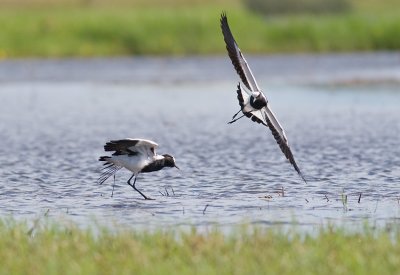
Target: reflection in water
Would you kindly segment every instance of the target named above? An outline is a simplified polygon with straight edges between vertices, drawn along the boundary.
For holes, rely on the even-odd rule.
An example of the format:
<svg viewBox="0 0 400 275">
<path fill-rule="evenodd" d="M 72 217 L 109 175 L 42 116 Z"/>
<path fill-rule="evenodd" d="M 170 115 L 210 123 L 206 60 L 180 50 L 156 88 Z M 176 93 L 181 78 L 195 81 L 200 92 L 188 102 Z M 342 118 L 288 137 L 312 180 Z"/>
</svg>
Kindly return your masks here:
<svg viewBox="0 0 400 275">
<path fill-rule="evenodd" d="M 367 220 L 381 224 L 399 218 L 400 164 L 400 95 L 393 86 L 368 87 L 285 86 L 277 83 L 267 88 L 266 93 L 279 120 L 285 128 L 295 156 L 308 181 L 305 185 L 285 160 L 268 129 L 245 119 L 231 125 L 226 124 L 238 107 L 235 90 L 236 83 L 225 82 L 201 83 L 191 86 L 187 83 L 175 84 L 151 84 L 76 82 L 53 83 L 49 82 L 23 83 L 1 83 L 0 97 L 2 104 L 0 114 L 0 161 L 1 165 L 0 212 L 2 216 L 12 215 L 18 218 L 36 217 L 50 209 L 49 216 L 62 216 L 84 225 L 94 219 L 105 224 L 116 223 L 134 227 L 153 227 L 183 225 L 208 226 L 216 223 L 226 226 L 246 222 L 261 224 L 291 224 L 295 221 L 307 227 L 326 223 L 345 224 L 359 224 Z M 100 186 L 95 184 L 102 164 L 96 160 L 103 152 L 103 145 L 107 140 L 134 137 L 156 140 L 160 146 L 157 153 L 169 152 L 175 156 L 180 172 L 166 169 L 151 175 L 141 174 L 137 186 L 156 201 L 145 201 L 125 183 L 130 174 L 122 170 L 117 174 L 117 186 L 111 199 L 112 179 Z M 347 195 L 347 205 L 341 198 Z M 262 147 L 255 147 L 261 141 Z"/>
</svg>

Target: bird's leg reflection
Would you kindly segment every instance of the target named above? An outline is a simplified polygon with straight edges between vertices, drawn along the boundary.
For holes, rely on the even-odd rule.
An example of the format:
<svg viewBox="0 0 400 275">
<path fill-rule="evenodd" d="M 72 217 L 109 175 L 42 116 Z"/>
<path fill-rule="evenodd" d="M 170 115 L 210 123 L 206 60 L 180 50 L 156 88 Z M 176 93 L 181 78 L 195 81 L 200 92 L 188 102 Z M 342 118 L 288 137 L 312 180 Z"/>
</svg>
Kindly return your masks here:
<svg viewBox="0 0 400 275">
<path fill-rule="evenodd" d="M 112 187 L 112 192 L 111 197 L 113 197 L 113 195 L 115 184 L 115 177 L 116 177 L 114 173 L 113 178 L 114 181 Z"/>
</svg>

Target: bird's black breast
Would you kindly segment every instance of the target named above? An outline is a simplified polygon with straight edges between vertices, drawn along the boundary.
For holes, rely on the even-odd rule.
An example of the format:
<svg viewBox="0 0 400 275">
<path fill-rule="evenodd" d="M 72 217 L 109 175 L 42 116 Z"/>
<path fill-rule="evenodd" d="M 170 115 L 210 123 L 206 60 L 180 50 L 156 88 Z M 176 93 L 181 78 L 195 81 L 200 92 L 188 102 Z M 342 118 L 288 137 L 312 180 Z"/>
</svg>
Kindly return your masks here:
<svg viewBox="0 0 400 275">
<path fill-rule="evenodd" d="M 164 159 L 160 159 L 162 160 L 156 160 L 150 163 L 144 167 L 143 168 L 141 171 L 143 173 L 147 173 L 160 170 L 164 168 L 165 166 Z"/>
<path fill-rule="evenodd" d="M 255 99 L 253 95 L 250 98 L 250 104 L 253 108 L 258 110 L 266 106 L 267 105 L 267 101 L 266 101 L 265 97 L 264 97 L 260 95 L 260 96 L 256 98 Z"/>
</svg>

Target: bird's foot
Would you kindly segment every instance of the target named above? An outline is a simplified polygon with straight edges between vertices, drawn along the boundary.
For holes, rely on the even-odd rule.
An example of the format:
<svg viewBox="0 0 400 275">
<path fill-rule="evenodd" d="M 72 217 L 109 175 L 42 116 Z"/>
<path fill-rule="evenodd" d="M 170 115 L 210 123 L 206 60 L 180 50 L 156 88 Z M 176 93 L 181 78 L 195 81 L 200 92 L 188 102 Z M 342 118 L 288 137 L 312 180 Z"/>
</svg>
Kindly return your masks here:
<svg viewBox="0 0 400 275">
<path fill-rule="evenodd" d="M 152 198 L 145 196 L 147 197 L 144 197 L 145 200 L 156 200 Z"/>
</svg>

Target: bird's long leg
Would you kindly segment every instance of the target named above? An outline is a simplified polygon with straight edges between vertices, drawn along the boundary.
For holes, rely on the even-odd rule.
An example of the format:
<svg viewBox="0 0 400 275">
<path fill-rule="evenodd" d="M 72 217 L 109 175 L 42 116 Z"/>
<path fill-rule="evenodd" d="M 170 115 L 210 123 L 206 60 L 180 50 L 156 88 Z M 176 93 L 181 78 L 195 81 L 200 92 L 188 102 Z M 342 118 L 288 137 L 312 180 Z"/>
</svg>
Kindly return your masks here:
<svg viewBox="0 0 400 275">
<path fill-rule="evenodd" d="M 226 124 L 231 124 L 244 117 L 246 115 L 244 114 L 238 118 L 234 119 L 231 121 Z"/>
<path fill-rule="evenodd" d="M 250 111 L 250 112 L 243 113 L 243 115 L 238 118 L 231 120 L 233 121 L 228 122 L 228 124 L 231 124 L 242 118 L 248 114 L 252 113 L 254 111 Z M 235 117 L 237 114 L 234 116 Z"/>
<path fill-rule="evenodd" d="M 243 110 L 240 109 L 237 113 L 236 112 L 232 118 L 232 120 L 236 118 L 235 117 Z"/>
<path fill-rule="evenodd" d="M 130 184 L 131 179 L 136 175 L 134 174 L 132 174 L 132 175 L 128 180 L 127 182 L 129 186 L 130 185 L 132 187 L 133 187 L 131 183 Z M 136 178 L 135 177 L 135 179 L 136 179 Z"/>
<path fill-rule="evenodd" d="M 136 191 L 144 197 L 144 199 L 149 200 L 154 200 L 152 199 L 151 198 L 146 196 L 139 190 L 135 187 L 135 182 L 136 184 L 137 175 L 136 177 L 134 173 L 129 179 L 127 183 Z M 134 183 L 132 184 L 130 183 L 131 179 L 135 176 Z"/>
</svg>

